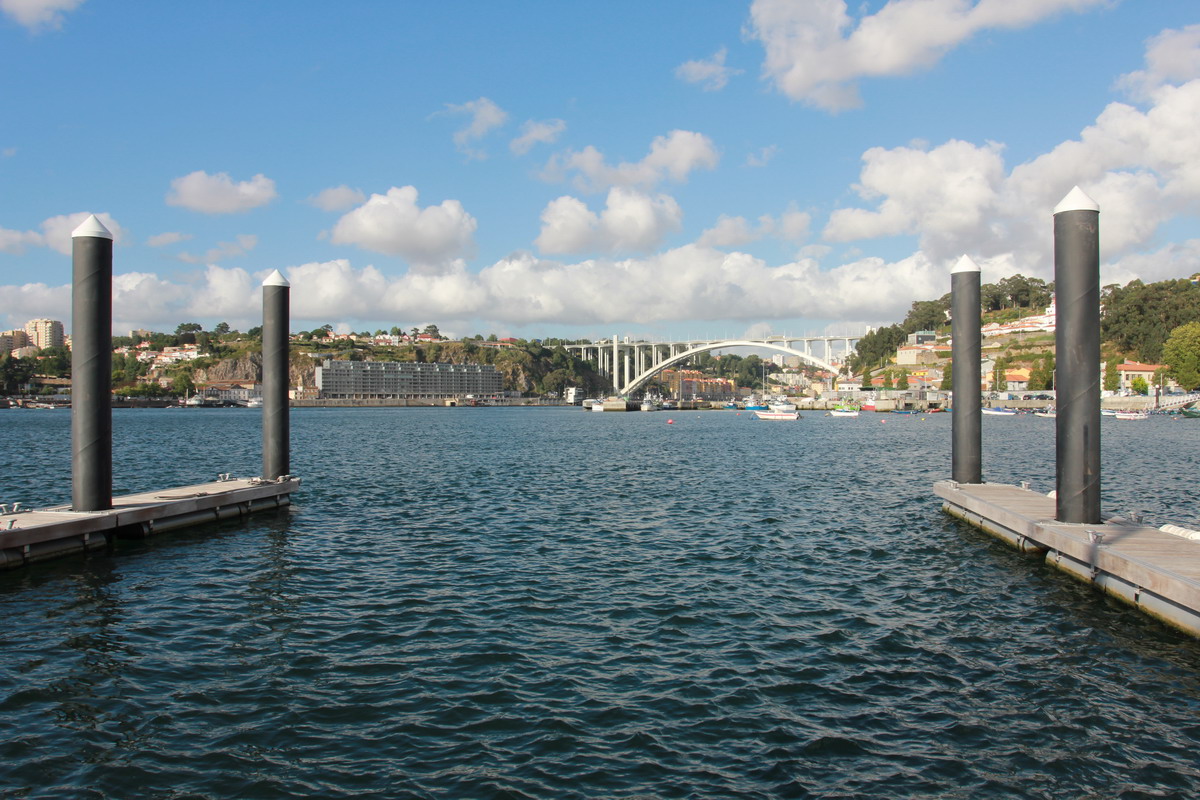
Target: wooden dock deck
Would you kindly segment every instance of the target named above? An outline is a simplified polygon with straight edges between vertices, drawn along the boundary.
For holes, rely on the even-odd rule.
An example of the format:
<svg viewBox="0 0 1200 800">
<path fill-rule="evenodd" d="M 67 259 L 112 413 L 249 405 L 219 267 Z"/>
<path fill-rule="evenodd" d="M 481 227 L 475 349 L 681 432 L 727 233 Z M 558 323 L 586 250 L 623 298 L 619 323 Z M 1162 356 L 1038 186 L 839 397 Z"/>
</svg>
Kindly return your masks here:
<svg viewBox="0 0 1200 800">
<path fill-rule="evenodd" d="M 109 546 L 114 539 L 141 538 L 179 528 L 246 515 L 261 510 L 280 508 L 290 504 L 290 495 L 299 488 L 299 479 L 287 476 L 276 481 L 269 481 L 258 478 L 233 478 L 195 485 L 114 497 L 112 510 L 76 512 L 65 506 L 31 510 L 3 507 L 0 516 L 0 569 L 16 568 L 33 562 Z"/>
<path fill-rule="evenodd" d="M 997 484 L 958 484 L 952 480 L 935 483 L 934 492 L 944 501 L 942 510 L 1027 552 L 1044 553 L 1046 562 L 1194 636 L 1200 636 L 1200 542 L 1117 517 L 1110 517 L 1096 525 L 1063 523 L 1055 521 L 1056 505 L 1054 498 L 1016 486 Z"/>
</svg>

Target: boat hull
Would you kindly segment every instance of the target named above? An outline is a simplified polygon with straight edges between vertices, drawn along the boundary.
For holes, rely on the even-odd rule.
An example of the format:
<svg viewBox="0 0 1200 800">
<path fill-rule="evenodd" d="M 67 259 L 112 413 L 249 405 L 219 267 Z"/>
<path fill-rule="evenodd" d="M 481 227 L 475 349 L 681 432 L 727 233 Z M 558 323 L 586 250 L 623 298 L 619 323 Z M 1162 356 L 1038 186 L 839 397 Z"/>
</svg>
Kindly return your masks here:
<svg viewBox="0 0 1200 800">
<path fill-rule="evenodd" d="M 797 411 L 787 412 L 785 411 L 755 410 L 754 413 L 759 420 L 796 420 L 800 418 L 800 413 Z"/>
</svg>

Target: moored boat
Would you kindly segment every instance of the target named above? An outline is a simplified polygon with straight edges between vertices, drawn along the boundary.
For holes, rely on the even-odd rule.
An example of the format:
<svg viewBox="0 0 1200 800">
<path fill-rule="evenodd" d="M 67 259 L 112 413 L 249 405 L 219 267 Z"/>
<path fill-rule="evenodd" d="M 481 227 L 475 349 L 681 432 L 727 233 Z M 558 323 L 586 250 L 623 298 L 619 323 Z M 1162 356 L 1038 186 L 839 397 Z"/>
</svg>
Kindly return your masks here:
<svg viewBox="0 0 1200 800">
<path fill-rule="evenodd" d="M 981 409 L 981 413 L 986 415 L 1001 416 L 1014 416 L 1018 413 L 1015 409 L 1003 408 L 998 407 L 996 408 L 985 408 Z"/>
<path fill-rule="evenodd" d="M 859 416 L 859 410 L 851 408 L 835 408 L 829 411 L 829 415 L 835 417 L 855 417 Z"/>
<path fill-rule="evenodd" d="M 1149 418 L 1149 414 L 1145 412 L 1135 411 L 1118 411 L 1115 416 L 1118 420 L 1133 421 L 1147 420 Z"/>
<path fill-rule="evenodd" d="M 754 413 L 758 419 L 765 420 L 796 420 L 800 418 L 800 411 L 783 411 L 761 410 L 755 410 Z"/>
</svg>

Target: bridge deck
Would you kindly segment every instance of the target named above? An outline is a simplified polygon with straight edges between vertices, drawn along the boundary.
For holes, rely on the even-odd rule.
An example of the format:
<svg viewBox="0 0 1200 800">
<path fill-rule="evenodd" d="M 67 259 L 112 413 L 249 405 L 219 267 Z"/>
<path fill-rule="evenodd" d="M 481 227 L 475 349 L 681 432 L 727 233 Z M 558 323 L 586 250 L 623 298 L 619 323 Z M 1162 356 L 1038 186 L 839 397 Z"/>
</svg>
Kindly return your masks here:
<svg viewBox="0 0 1200 800">
<path fill-rule="evenodd" d="M 935 483 L 934 492 L 944 500 L 943 510 L 1026 551 L 1044 552 L 1047 562 L 1158 618 L 1193 635 L 1200 636 L 1200 542 L 1115 517 L 1094 526 L 1056 522 L 1055 499 L 1015 486 L 996 484 L 958 484 L 950 480 Z"/>
</svg>

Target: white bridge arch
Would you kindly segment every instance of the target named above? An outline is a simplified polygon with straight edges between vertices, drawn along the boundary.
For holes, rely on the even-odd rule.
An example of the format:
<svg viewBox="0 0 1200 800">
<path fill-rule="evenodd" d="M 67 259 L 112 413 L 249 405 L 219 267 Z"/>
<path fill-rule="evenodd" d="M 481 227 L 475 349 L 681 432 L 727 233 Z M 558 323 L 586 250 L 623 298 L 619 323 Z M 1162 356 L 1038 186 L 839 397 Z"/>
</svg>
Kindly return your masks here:
<svg viewBox="0 0 1200 800">
<path fill-rule="evenodd" d="M 742 347 L 766 349 L 794 356 L 810 366 L 836 373 L 841 369 L 832 362 L 834 344 L 844 344 L 844 354 L 848 356 L 860 336 L 771 336 L 760 339 L 722 339 L 667 342 L 621 341 L 615 336 L 611 342 L 567 345 L 568 351 L 574 351 L 583 359 L 588 360 L 594 353 L 599 372 L 611 379 L 618 395 L 628 396 L 646 385 L 652 377 L 662 370 L 685 362 L 697 355 L 707 352 Z M 823 358 L 813 355 L 812 346 L 819 341 L 824 347 Z"/>
</svg>

